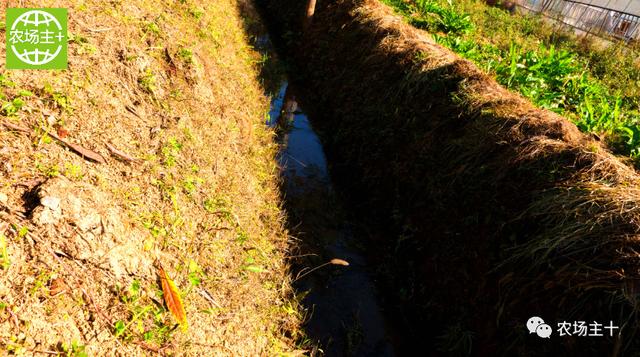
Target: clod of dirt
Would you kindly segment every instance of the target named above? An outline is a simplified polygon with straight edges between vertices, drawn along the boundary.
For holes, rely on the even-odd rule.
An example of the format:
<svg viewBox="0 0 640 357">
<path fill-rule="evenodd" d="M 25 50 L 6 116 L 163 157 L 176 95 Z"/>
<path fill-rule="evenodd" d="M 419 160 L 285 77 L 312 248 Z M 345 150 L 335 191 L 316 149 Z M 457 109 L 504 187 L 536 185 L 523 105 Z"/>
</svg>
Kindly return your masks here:
<svg viewBox="0 0 640 357">
<path fill-rule="evenodd" d="M 54 238 L 51 243 L 54 248 L 58 249 L 74 259 L 85 261 L 99 267 L 108 269 L 118 278 L 128 274 L 139 274 L 151 272 L 151 260 L 143 258 L 142 243 L 137 240 L 124 225 L 118 208 L 108 203 L 113 202 L 110 196 L 91 185 L 72 182 L 62 176 L 46 181 L 38 190 L 37 195 L 40 203 L 33 209 L 32 221 L 44 230 L 47 237 Z"/>
</svg>

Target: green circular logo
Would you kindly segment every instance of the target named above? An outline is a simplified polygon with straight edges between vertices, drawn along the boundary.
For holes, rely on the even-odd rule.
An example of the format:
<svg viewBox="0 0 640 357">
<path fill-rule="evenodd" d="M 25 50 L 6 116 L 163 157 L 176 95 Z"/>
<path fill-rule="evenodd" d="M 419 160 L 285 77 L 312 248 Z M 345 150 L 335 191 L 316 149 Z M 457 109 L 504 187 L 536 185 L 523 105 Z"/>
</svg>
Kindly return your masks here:
<svg viewBox="0 0 640 357">
<path fill-rule="evenodd" d="M 52 14 L 42 10 L 32 10 L 24 13 L 14 20 L 10 28 L 9 41 L 13 54 L 21 61 L 30 65 L 44 65 L 54 60 L 62 51 L 65 37 L 62 25 Z"/>
</svg>

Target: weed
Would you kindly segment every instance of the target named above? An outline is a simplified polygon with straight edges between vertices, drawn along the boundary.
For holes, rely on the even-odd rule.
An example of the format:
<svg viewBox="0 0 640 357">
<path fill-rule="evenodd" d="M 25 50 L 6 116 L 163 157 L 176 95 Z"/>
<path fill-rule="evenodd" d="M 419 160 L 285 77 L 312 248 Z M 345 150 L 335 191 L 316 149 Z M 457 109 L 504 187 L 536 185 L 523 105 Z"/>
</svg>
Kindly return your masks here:
<svg viewBox="0 0 640 357">
<path fill-rule="evenodd" d="M 240 230 L 237 234 L 236 238 L 236 242 L 242 245 L 243 244 L 249 239 L 249 236 L 246 231 L 242 230 Z"/>
<path fill-rule="evenodd" d="M 72 110 L 71 103 L 69 97 L 64 93 L 54 89 L 52 85 L 46 82 L 42 90 L 46 96 L 48 96 L 47 100 L 51 103 L 56 107 L 66 112 L 71 112 Z"/>
<path fill-rule="evenodd" d="M 114 323 L 113 330 L 115 336 L 126 341 L 130 341 L 136 339 L 162 344 L 168 340 L 172 331 L 171 327 L 164 324 L 165 310 L 162 305 L 154 302 L 145 295 L 139 280 L 133 280 L 131 284 L 126 290 L 121 292 L 121 300 L 125 305 L 130 317 L 126 320 L 119 320 Z M 157 291 L 156 295 L 161 296 L 161 292 Z"/>
<path fill-rule="evenodd" d="M 192 50 L 191 50 L 187 48 L 180 48 L 177 53 L 178 58 L 180 58 L 183 62 L 187 64 L 191 64 L 194 63 Z"/>
<path fill-rule="evenodd" d="M 190 259 L 188 264 L 189 276 L 188 274 L 189 281 L 192 287 L 196 287 L 200 285 L 202 281 L 203 272 L 199 265 L 192 259 Z"/>
<path fill-rule="evenodd" d="M 29 231 L 27 226 L 21 226 L 19 229 L 17 226 L 13 225 L 12 227 L 17 231 L 18 239 L 22 239 L 22 238 L 26 237 Z"/>
<path fill-rule="evenodd" d="M 40 171 L 41 173 L 50 178 L 52 178 L 56 177 L 60 175 L 60 169 L 57 164 L 49 166 L 44 166 L 40 163 L 36 163 L 36 169 Z"/>
<path fill-rule="evenodd" d="M 64 176 L 70 179 L 75 180 L 80 180 L 83 178 L 82 169 L 79 165 L 72 164 L 67 162 L 65 165 L 64 172 Z"/>
<path fill-rule="evenodd" d="M 4 102 L 1 108 L 2 113 L 7 116 L 15 115 L 23 106 L 24 102 L 21 98 L 17 97 L 10 101 Z"/>
<path fill-rule="evenodd" d="M 198 186 L 205 182 L 204 181 L 204 180 L 195 176 L 188 176 L 184 181 L 183 179 L 182 186 L 184 191 L 187 195 L 191 195 L 195 193 Z"/>
<path fill-rule="evenodd" d="M 174 89 L 170 91 L 169 96 L 173 99 L 178 100 L 182 100 L 184 96 L 184 95 L 180 89 Z"/>
<path fill-rule="evenodd" d="M 48 290 L 47 285 L 50 279 L 51 279 L 52 273 L 50 272 L 45 271 L 41 271 L 36 278 L 30 291 L 30 292 L 32 296 L 36 296 L 41 290 Z"/>
<path fill-rule="evenodd" d="M 152 94 L 155 92 L 156 88 L 156 78 L 152 71 L 148 68 L 138 79 L 138 83 L 143 90 L 148 93 Z"/>
<path fill-rule="evenodd" d="M 202 9 L 195 7 L 191 7 L 189 10 L 189 14 L 198 20 L 203 17 L 205 13 Z"/>
<path fill-rule="evenodd" d="M 18 91 L 18 96 L 23 97 L 30 97 L 34 95 L 34 93 L 28 90 L 22 89 Z"/>
<path fill-rule="evenodd" d="M 8 269 L 11 264 L 9 258 L 7 251 L 7 246 L 6 237 L 2 234 L 0 234 L 0 267 L 4 270 Z"/>
<path fill-rule="evenodd" d="M 146 221 L 142 224 L 150 231 L 151 235 L 155 238 L 164 236 L 168 235 L 166 229 L 162 226 L 157 225 L 157 222 L 153 221 Z"/>
<path fill-rule="evenodd" d="M 167 144 L 163 146 L 161 150 L 162 154 L 163 160 L 164 165 L 168 167 L 173 167 L 176 163 L 177 157 L 179 153 L 182 148 L 182 144 L 178 142 L 175 138 L 172 137 L 168 140 Z"/>
<path fill-rule="evenodd" d="M 62 343 L 60 346 L 60 350 L 63 352 L 65 356 L 70 357 L 88 357 L 88 355 L 85 351 L 87 346 L 79 344 L 77 341 L 72 341 L 71 344 Z"/>
<path fill-rule="evenodd" d="M 346 346 L 347 354 L 354 355 L 358 349 L 364 341 L 364 333 L 362 325 L 360 320 L 356 314 L 353 315 L 351 323 L 348 326 L 347 323 L 343 322 L 343 326 L 346 332 Z"/>
<path fill-rule="evenodd" d="M 71 31 L 68 35 L 68 43 L 72 43 L 79 44 L 87 43 L 89 42 L 87 38 L 81 35 L 75 33 L 71 33 Z"/>
<path fill-rule="evenodd" d="M 144 24 L 143 28 L 143 32 L 152 34 L 156 36 L 160 36 L 161 32 L 159 25 L 154 21 L 152 21 Z"/>
<path fill-rule="evenodd" d="M 611 81 L 607 78 L 619 76 L 611 72 L 617 65 L 611 62 L 604 62 L 600 56 L 596 56 L 596 50 L 582 48 L 571 37 L 549 31 L 547 26 L 538 18 L 529 16 L 512 16 L 504 11 L 469 1 L 457 1 L 455 7 L 451 1 L 437 0 L 415 0 L 409 3 L 399 0 L 384 0 L 416 26 L 433 31 L 436 42 L 473 61 L 481 67 L 495 75 L 498 82 L 511 89 L 519 92 L 538 106 L 557 112 L 572 120 L 581 130 L 603 135 L 617 152 L 640 158 L 640 115 L 637 109 L 637 100 L 640 96 L 640 90 L 627 90 L 637 84 L 620 88 L 618 83 L 640 83 L 640 70 L 619 69 L 625 75 L 621 80 Z M 615 52 L 615 46 L 610 50 L 625 63 L 629 63 L 628 56 Z M 415 59 L 420 62 L 420 55 Z"/>
<path fill-rule="evenodd" d="M 229 204 L 227 200 L 220 198 L 216 198 L 214 199 L 210 198 L 205 200 L 203 206 L 206 211 L 213 214 L 218 214 L 223 216 L 227 218 L 231 218 L 231 212 L 229 208 Z"/>
<path fill-rule="evenodd" d="M 473 26 L 470 15 L 459 11 L 455 8 L 451 2 L 446 5 L 441 4 L 437 1 L 433 0 L 415 0 L 412 4 L 401 0 L 384 0 L 389 4 L 395 7 L 407 16 L 412 24 L 417 27 L 453 34 L 459 34 L 466 33 L 472 30 Z"/>
<path fill-rule="evenodd" d="M 15 83 L 13 81 L 9 80 L 8 75 L 5 73 L 0 73 L 0 87 L 6 87 L 4 88 L 10 87 L 14 87 L 15 85 Z"/>
</svg>

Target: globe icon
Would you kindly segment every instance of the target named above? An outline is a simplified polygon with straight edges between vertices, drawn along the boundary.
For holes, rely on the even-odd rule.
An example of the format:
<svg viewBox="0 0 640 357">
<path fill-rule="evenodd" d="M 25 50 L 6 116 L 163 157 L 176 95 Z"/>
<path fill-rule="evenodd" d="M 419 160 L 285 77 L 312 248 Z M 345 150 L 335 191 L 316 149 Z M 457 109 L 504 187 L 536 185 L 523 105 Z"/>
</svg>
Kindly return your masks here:
<svg viewBox="0 0 640 357">
<path fill-rule="evenodd" d="M 43 34 L 47 37 L 47 41 L 40 42 L 39 37 L 37 41 L 25 41 L 25 43 L 15 43 L 11 45 L 11 49 L 18 59 L 25 63 L 32 65 L 44 65 L 54 60 L 61 51 L 63 47 L 61 41 L 63 37 L 61 33 L 63 29 L 61 23 L 50 13 L 40 10 L 31 10 L 20 15 L 13 23 L 10 31 L 14 33 L 15 31 L 33 36 Z M 59 34 L 55 37 L 51 34 Z M 58 38 L 58 41 L 53 41 Z"/>
</svg>

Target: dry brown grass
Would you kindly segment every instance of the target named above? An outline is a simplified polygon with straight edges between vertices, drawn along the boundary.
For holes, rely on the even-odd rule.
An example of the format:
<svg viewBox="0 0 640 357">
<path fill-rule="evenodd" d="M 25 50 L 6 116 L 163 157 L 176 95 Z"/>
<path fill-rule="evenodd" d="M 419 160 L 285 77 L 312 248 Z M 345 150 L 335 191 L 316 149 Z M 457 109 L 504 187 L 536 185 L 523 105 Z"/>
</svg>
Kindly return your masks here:
<svg viewBox="0 0 640 357">
<path fill-rule="evenodd" d="M 16 85 L 1 88 L 10 99 L 22 88 L 36 93 L 16 115 L 0 119 L 32 130 L 31 135 L 0 129 L 0 192 L 9 198 L 0 208 L 0 234 L 6 246 L 6 264 L 0 271 L 0 351 L 33 354 L 43 351 L 63 351 L 73 344 L 91 355 L 139 355 L 162 353 L 185 355 L 269 355 L 295 353 L 293 344 L 300 316 L 291 295 L 285 257 L 288 243 L 279 202 L 273 133 L 262 124 L 269 105 L 257 78 L 256 55 L 249 46 L 235 0 L 208 1 L 49 1 L 9 1 L 7 7 L 69 7 L 69 30 L 75 40 L 69 44 L 69 69 L 64 71 L 11 71 L 3 74 Z M 157 275 L 152 263 L 157 257 L 182 291 L 190 328 L 172 330 L 175 321 L 163 307 Z M 42 129 L 54 131 L 59 125 L 69 132 L 67 140 L 98 152 L 108 161 L 104 166 L 87 161 L 43 135 Z M 111 155 L 107 144 L 139 160 L 135 162 L 125 162 Z"/>
</svg>

